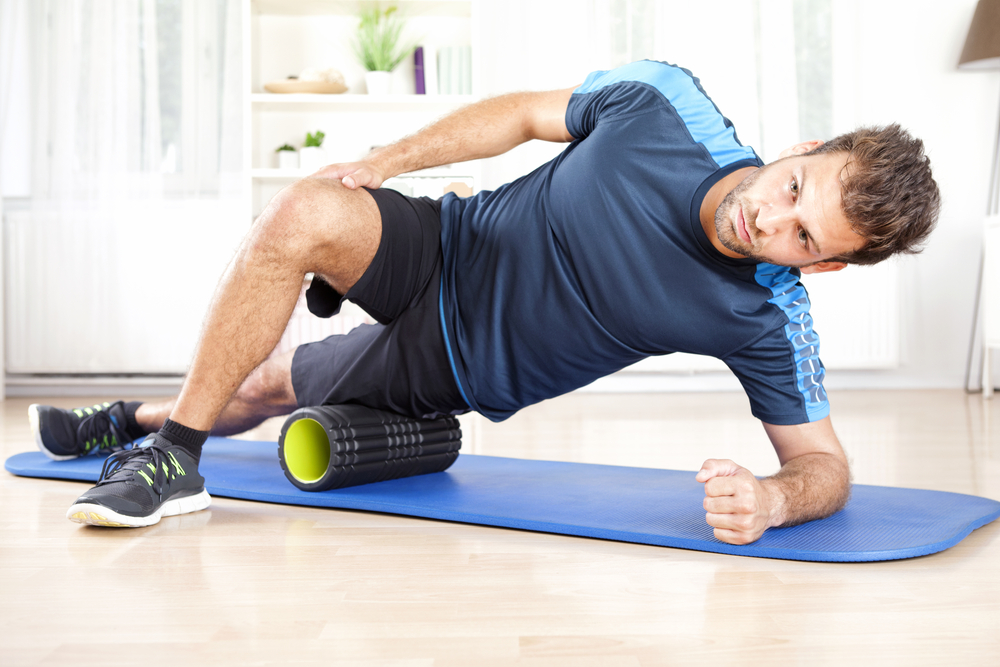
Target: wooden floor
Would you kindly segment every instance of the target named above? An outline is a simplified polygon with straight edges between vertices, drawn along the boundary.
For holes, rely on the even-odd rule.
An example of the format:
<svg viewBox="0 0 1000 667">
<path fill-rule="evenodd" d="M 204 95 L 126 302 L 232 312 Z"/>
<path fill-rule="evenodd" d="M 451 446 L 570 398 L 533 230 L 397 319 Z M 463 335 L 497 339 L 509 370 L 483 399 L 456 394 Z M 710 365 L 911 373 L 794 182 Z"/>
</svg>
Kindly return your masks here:
<svg viewBox="0 0 1000 667">
<path fill-rule="evenodd" d="M 304 664 L 386 666 L 550 665 L 571 667 L 693 664 L 732 665 L 1000 665 L 1000 520 L 978 530 L 954 548 L 932 556 L 884 563 L 828 564 L 755 559 L 355 512 L 281 506 L 216 498 L 209 510 L 133 530 L 87 528 L 65 520 L 64 513 L 86 484 L 17 478 L 1 472 L 0 494 L 0 665 Z M 741 394 L 603 396 L 582 393 L 537 406 L 500 425 L 464 417 L 465 451 L 483 454 L 696 470 L 706 457 L 730 457 L 760 475 L 774 471 L 777 461 Z M 844 392 L 831 396 L 837 429 L 853 463 L 855 482 L 955 491 L 1000 499 L 1000 397 L 988 403 L 958 391 Z M 32 450 L 24 399 L 0 403 L 1 456 Z M 254 436 L 275 438 L 281 421 L 265 424 Z M 89 401 L 59 399 L 46 402 L 68 407 Z"/>
</svg>

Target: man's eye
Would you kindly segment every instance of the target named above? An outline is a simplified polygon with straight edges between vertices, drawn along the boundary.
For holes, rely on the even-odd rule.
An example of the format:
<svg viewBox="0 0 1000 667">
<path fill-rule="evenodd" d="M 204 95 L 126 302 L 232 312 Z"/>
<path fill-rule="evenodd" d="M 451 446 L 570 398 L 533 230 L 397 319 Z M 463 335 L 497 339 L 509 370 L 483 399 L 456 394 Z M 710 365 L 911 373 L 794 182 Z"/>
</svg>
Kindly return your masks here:
<svg viewBox="0 0 1000 667">
<path fill-rule="evenodd" d="M 797 195 L 798 193 L 798 186 L 797 182 L 794 178 L 791 182 L 790 186 L 790 190 L 793 195 Z"/>
<path fill-rule="evenodd" d="M 807 246 L 808 237 L 804 229 L 800 228 L 798 234 L 798 238 L 800 242 L 803 246 Z"/>
</svg>

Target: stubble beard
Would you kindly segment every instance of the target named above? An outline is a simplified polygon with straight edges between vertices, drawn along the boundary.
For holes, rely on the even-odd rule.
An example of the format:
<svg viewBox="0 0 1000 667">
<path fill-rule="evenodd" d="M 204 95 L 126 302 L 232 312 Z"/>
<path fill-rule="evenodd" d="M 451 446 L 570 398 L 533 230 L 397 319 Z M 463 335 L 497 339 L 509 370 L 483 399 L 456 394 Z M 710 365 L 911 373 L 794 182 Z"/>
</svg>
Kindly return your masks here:
<svg viewBox="0 0 1000 667">
<path fill-rule="evenodd" d="M 726 195 L 715 213 L 715 225 L 717 236 L 722 245 L 728 249 L 756 261 L 766 262 L 770 261 L 759 255 L 752 242 L 754 237 L 750 230 L 755 230 L 754 219 L 748 217 L 750 213 L 748 206 L 744 204 L 742 195 L 752 187 L 764 168 L 755 171 L 748 176 Z M 735 229 L 737 211 L 742 204 L 744 219 L 748 232 L 751 236 L 751 243 L 744 242 Z"/>
</svg>

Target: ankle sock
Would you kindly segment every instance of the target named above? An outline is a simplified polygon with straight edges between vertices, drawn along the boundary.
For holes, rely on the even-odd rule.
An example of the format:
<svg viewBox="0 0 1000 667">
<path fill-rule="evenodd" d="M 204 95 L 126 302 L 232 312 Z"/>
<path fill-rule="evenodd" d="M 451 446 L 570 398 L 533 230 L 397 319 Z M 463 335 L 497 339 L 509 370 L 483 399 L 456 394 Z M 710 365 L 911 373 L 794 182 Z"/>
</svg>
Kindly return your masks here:
<svg viewBox="0 0 1000 667">
<path fill-rule="evenodd" d="M 125 430 L 128 436 L 136 440 L 143 438 L 151 432 L 137 423 L 135 416 L 136 411 L 143 403 L 139 401 L 133 401 L 124 403 L 124 409 L 126 421 Z"/>
<path fill-rule="evenodd" d="M 158 433 L 176 446 L 184 448 L 196 461 L 200 460 L 200 456 L 203 446 L 209 435 L 209 431 L 201 431 L 193 429 L 173 421 L 168 418 Z"/>
</svg>

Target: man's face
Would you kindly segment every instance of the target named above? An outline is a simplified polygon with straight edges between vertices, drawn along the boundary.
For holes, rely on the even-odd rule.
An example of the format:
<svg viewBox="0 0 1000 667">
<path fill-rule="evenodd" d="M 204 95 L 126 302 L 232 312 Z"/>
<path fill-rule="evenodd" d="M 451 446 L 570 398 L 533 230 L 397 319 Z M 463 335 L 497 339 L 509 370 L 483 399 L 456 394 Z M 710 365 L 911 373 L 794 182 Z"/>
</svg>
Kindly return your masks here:
<svg viewBox="0 0 1000 667">
<path fill-rule="evenodd" d="M 853 231 L 842 209 L 841 178 L 848 156 L 840 151 L 815 155 L 797 155 L 781 159 L 753 172 L 726 196 L 715 213 L 715 226 L 720 242 L 728 249 L 756 260 L 791 267 L 805 267 L 862 248 L 865 240 Z"/>
</svg>

